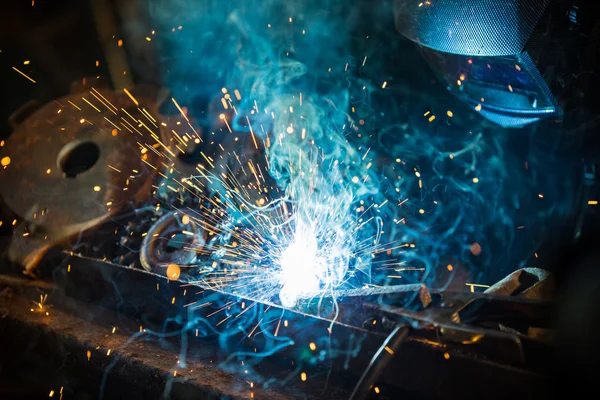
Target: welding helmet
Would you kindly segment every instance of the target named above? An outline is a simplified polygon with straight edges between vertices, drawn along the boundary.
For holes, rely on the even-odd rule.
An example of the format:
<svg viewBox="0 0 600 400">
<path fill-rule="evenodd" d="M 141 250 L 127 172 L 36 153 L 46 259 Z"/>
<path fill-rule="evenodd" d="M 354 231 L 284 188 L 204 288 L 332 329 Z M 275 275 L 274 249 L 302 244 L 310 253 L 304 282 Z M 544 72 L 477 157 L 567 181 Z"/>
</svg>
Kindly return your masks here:
<svg viewBox="0 0 600 400">
<path fill-rule="evenodd" d="M 592 0 L 394 0 L 394 15 L 396 28 L 402 35 L 418 44 L 431 67 L 452 92 L 487 119 L 504 127 L 519 127 L 544 119 L 561 120 L 567 99 L 585 101 L 586 94 L 590 89 L 590 79 L 597 79 L 600 68 L 600 24 L 598 20 L 600 1 Z"/>
</svg>

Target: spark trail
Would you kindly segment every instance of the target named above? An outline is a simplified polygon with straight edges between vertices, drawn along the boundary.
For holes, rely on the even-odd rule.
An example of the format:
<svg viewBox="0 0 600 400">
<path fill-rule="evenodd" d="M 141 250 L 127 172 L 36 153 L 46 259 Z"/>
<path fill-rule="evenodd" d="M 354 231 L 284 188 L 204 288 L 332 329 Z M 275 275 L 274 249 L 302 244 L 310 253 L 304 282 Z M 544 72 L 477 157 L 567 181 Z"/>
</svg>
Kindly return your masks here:
<svg viewBox="0 0 600 400">
<path fill-rule="evenodd" d="M 204 65 L 212 68 L 210 58 L 218 56 L 224 83 L 222 105 L 226 113 L 221 118 L 229 134 L 236 134 L 265 150 L 264 162 L 242 166 L 242 173 L 249 178 L 247 183 L 223 182 L 222 177 L 232 178 L 233 171 L 216 171 L 214 178 L 202 170 L 206 177 L 224 189 L 225 196 L 243 198 L 232 193 L 262 193 L 261 203 L 226 201 L 221 212 L 231 218 L 218 226 L 219 232 L 207 248 L 215 261 L 244 266 L 247 274 L 233 274 L 228 270 L 229 278 L 220 277 L 218 282 L 243 281 L 227 285 L 240 294 L 240 287 L 265 293 L 279 291 L 280 302 L 292 307 L 299 296 L 316 296 L 344 286 L 359 287 L 369 283 L 373 252 L 382 249 L 379 243 L 382 220 L 369 209 L 361 208 L 359 202 L 369 198 L 370 203 L 383 203 L 385 198 L 379 197 L 379 180 L 363 161 L 366 156 L 349 143 L 346 137 L 354 128 L 349 114 L 351 90 L 364 90 L 356 77 L 356 66 L 348 67 L 348 35 L 333 35 L 346 29 L 343 19 L 328 20 L 327 6 L 315 13 L 296 21 L 297 11 L 288 4 L 279 10 L 256 3 L 256 10 L 249 4 L 232 9 L 210 0 L 192 13 L 208 23 L 207 17 L 219 19 L 222 27 L 212 25 L 204 32 L 233 44 L 208 53 Z M 264 172 L 268 173 L 279 189 L 272 195 L 265 186 Z M 237 239 L 238 248 L 218 247 L 228 237 Z M 328 45 L 314 54 L 314 44 L 328 40 Z M 159 21 L 169 21 L 169 12 L 155 14 Z M 212 282 L 215 272 L 206 272 L 206 282 Z M 345 2 L 331 1 L 330 7 L 340 7 Z M 228 94 L 235 87 L 236 98 Z"/>
</svg>

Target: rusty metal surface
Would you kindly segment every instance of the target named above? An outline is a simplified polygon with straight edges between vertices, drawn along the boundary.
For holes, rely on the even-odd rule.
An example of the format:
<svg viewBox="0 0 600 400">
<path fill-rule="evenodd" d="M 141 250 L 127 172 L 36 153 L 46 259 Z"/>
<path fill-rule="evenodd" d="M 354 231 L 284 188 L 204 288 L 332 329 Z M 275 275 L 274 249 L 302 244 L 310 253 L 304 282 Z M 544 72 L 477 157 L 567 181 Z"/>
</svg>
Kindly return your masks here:
<svg viewBox="0 0 600 400">
<path fill-rule="evenodd" d="M 17 368 L 32 362 L 41 365 L 33 365 L 32 372 L 48 365 L 55 367 L 59 372 L 43 378 L 49 380 L 45 398 L 51 389 L 58 393 L 62 385 L 66 388 L 67 399 L 78 393 L 87 393 L 95 398 L 102 389 L 106 398 L 159 398 L 167 386 L 171 387 L 171 399 L 215 398 L 225 396 L 234 399 L 249 398 L 251 392 L 245 379 L 221 371 L 211 362 L 209 356 L 202 360 L 187 358 L 185 367 L 178 367 L 179 353 L 166 344 L 141 339 L 129 344 L 130 336 L 139 328 L 135 322 L 125 320 L 101 308 L 82 303 L 72 299 L 61 299 L 60 307 L 45 305 L 42 310 L 37 307 L 31 312 L 33 292 L 0 296 L 0 328 L 4 341 L 0 355 L 0 365 L 11 359 Z M 293 398 L 273 390 L 252 388 L 255 398 L 278 400 Z M 102 378 L 110 364 L 114 362 L 103 387 Z M 113 334 L 112 327 L 118 327 Z"/>
<path fill-rule="evenodd" d="M 548 271 L 537 268 L 523 268 L 512 273 L 486 290 L 485 292 L 491 294 L 509 296 L 519 296 L 525 298 L 540 299 L 549 300 L 553 298 L 554 286 L 554 278 Z"/>
<path fill-rule="evenodd" d="M 150 115 L 158 116 L 157 91 L 149 87 L 141 87 L 131 90 L 139 104 L 135 104 L 128 95 L 107 90 L 101 78 L 89 78 L 77 82 L 72 89 L 74 93 L 35 109 L 31 106 L 20 109 L 12 119 L 16 127 L 2 150 L 2 156 L 10 161 L 0 172 L 0 195 L 5 203 L 23 222 L 15 227 L 9 253 L 11 260 L 25 266 L 25 274 L 34 275 L 36 266 L 48 249 L 114 218 L 125 211 L 133 209 L 151 196 L 154 177 L 157 171 L 145 163 L 154 164 L 159 154 L 151 151 L 141 155 L 139 142 L 148 142 L 138 128 L 144 123 L 150 125 L 154 124 L 142 109 Z"/>
<path fill-rule="evenodd" d="M 46 105 L 35 112 L 18 127 L 6 142 L 2 155 L 10 157 L 11 161 L 7 168 L 0 170 L 0 179 L 3 183 L 0 192 L 9 207 L 26 220 L 44 228 L 48 232 L 57 231 L 70 233 L 88 227 L 108 218 L 114 214 L 149 195 L 152 169 L 143 162 L 137 144 L 138 136 L 124 130 L 112 133 L 116 128 L 105 119 L 114 115 L 90 95 L 84 96 L 104 109 L 99 112 L 82 101 L 82 95 L 77 94 L 64 97 Z M 97 159 L 88 170 L 70 178 L 65 172 L 64 158 L 69 151 L 82 151 L 80 157 L 84 159 L 94 157 L 94 144 L 98 152 Z M 135 118 L 146 119 L 125 94 L 103 91 L 102 95 L 118 109 L 124 108 Z M 69 103 L 79 105 L 80 111 Z M 106 202 L 112 202 L 111 207 L 107 206 Z"/>
</svg>

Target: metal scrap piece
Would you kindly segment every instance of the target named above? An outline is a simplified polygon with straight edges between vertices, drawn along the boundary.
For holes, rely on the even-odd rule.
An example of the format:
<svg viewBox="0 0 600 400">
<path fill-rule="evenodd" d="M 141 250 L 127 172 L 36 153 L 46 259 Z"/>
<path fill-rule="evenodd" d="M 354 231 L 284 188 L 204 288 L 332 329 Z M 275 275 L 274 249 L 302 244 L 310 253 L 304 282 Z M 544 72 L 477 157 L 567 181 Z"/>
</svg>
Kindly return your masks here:
<svg viewBox="0 0 600 400">
<path fill-rule="evenodd" d="M 141 156 L 139 142 L 153 142 L 145 128 L 135 128 L 142 124 L 151 125 L 142 109 L 142 102 L 149 113 L 156 115 L 157 107 L 151 96 L 143 93 L 136 94 L 138 107 L 127 94 L 103 90 L 86 92 L 63 97 L 40 108 L 22 122 L 7 140 L 1 155 L 10 157 L 10 164 L 0 171 L 0 194 L 8 206 L 25 221 L 25 226 L 12 242 L 29 241 L 26 245 L 16 243 L 11 254 L 12 260 L 26 265 L 26 272 L 31 272 L 46 249 L 71 237 L 98 225 L 147 199 L 150 194 L 155 170 L 148 165 L 154 163 L 159 154 L 149 151 Z M 27 251 L 18 251 L 24 247 Z"/>
<path fill-rule="evenodd" d="M 192 248 L 202 248 L 206 242 L 205 233 L 200 226 L 183 213 L 175 211 L 167 214 L 160 218 L 149 230 L 142 243 L 140 250 L 140 261 L 144 269 L 150 272 L 163 273 L 168 264 L 186 265 L 190 263 L 195 259 L 196 255 Z M 173 247 L 169 246 L 172 241 L 174 241 Z"/>
<path fill-rule="evenodd" d="M 486 290 L 485 293 L 498 295 L 517 296 L 527 298 L 546 300 L 551 299 L 554 286 L 553 278 L 551 273 L 545 270 L 537 268 L 523 268 L 512 273 Z"/>
</svg>

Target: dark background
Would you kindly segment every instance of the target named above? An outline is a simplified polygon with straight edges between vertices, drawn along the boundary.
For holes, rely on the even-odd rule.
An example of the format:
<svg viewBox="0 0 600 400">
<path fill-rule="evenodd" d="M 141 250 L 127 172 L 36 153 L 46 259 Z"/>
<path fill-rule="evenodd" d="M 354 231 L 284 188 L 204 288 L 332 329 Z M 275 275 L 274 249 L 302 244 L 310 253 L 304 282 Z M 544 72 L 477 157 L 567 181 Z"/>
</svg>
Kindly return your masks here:
<svg viewBox="0 0 600 400">
<path fill-rule="evenodd" d="M 11 131 L 8 121 L 13 112 L 32 99 L 44 104 L 68 93 L 72 84 L 84 77 L 111 76 L 89 2 L 76 0 L 47 1 L 35 0 L 34 4 L 28 1 L 0 2 L 0 78 L 2 99 L 0 109 L 0 138 L 5 139 Z M 598 280 L 597 234 L 598 215 L 593 209 L 586 217 L 583 242 L 575 244 L 570 240 L 573 221 L 576 217 L 577 205 L 570 216 L 554 226 L 542 248 L 548 249 L 546 259 L 539 262 L 541 266 L 557 271 L 562 295 L 559 299 L 563 313 L 560 321 L 565 324 L 562 337 L 566 351 L 559 355 L 564 359 L 557 365 L 559 376 L 577 375 L 577 379 L 585 379 L 595 361 L 596 346 L 591 339 L 597 331 L 596 318 L 599 290 L 591 288 L 589 297 L 576 298 L 584 281 L 591 285 Z M 600 135 L 597 126 L 585 127 L 596 114 L 589 110 L 579 116 L 575 112 L 568 124 L 577 130 L 576 137 L 565 142 L 561 140 L 555 142 L 551 139 L 563 135 L 559 128 L 548 128 L 544 142 L 558 143 L 569 152 L 570 160 L 596 159 L 598 152 L 598 139 Z M 132 49 L 126 40 L 123 48 L 131 62 L 130 78 L 135 82 L 160 83 L 161 79 L 150 50 L 141 46 Z M 452 98 L 435 79 L 435 75 L 413 48 L 410 66 L 417 72 L 408 79 L 417 91 L 430 90 L 433 97 L 448 99 Z M 539 128 L 513 131 L 512 146 L 516 153 L 532 143 L 527 135 Z M 133 11 L 125 5 L 135 2 L 122 1 L 125 14 L 113 15 L 115 41 L 133 32 L 123 32 L 118 20 Z M 0 219 L 5 222 L 0 229 L 4 244 L 10 233 L 11 212 L 0 208 Z M 34 84 L 13 70 L 13 65 L 38 82 Z M 564 173 L 577 173 L 577 169 L 572 163 Z M 409 48 L 411 43 L 400 40 L 400 44 Z M 548 173 L 548 179 L 558 179 L 554 174 Z M 571 343 L 579 343 L 576 349 L 572 349 Z M 31 61 L 28 65 L 24 65 L 25 60 Z M 390 70 L 398 68 L 397 63 Z"/>
</svg>

